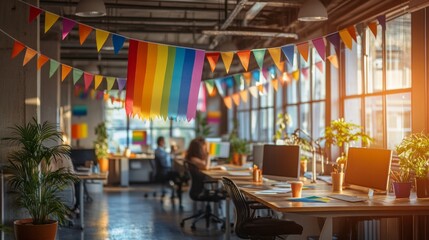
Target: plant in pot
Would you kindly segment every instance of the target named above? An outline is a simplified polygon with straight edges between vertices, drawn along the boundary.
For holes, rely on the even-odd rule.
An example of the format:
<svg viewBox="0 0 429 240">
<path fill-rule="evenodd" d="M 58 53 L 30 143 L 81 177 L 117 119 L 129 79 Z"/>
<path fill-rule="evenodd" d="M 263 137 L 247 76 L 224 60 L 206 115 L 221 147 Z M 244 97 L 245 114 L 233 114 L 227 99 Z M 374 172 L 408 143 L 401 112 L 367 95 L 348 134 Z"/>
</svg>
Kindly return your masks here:
<svg viewBox="0 0 429 240">
<path fill-rule="evenodd" d="M 11 188 L 16 194 L 16 198 L 15 202 L 17 206 L 26 209 L 31 218 L 18 220 L 14 221 L 15 235 L 16 240 L 24 240 L 29 239 L 36 240 L 40 239 L 45 240 L 55 239 L 58 223 L 62 223 L 70 210 L 62 201 L 58 193 L 78 180 L 76 176 L 64 168 L 52 171 L 51 166 L 52 161 L 58 161 L 70 153 L 70 145 L 61 144 L 61 134 L 57 129 L 55 125 L 47 122 L 40 124 L 34 118 L 30 122 L 21 126 L 17 125 L 11 128 L 10 137 L 2 138 L 15 147 L 13 152 L 9 153 L 9 164 L 5 167 L 5 171 L 10 174 L 9 183 Z"/>
<path fill-rule="evenodd" d="M 230 140 L 232 156 L 232 163 L 236 165 L 242 165 L 246 163 L 247 157 L 248 156 L 250 152 L 248 143 L 246 140 L 235 137 Z"/>
<path fill-rule="evenodd" d="M 340 148 L 344 147 L 344 151 L 342 151 L 339 158 L 335 161 L 345 164 L 348 148 L 350 145 L 352 143 L 360 140 L 364 146 L 369 146 L 370 143 L 374 141 L 370 136 L 363 132 L 361 126 L 350 122 L 345 121 L 342 117 L 341 119 L 331 121 L 330 125 L 325 128 L 324 135 L 316 141 L 321 143 L 324 142 L 325 148 L 330 148 L 332 145 L 337 146 Z"/>
<path fill-rule="evenodd" d="M 95 129 L 96 139 L 94 142 L 94 147 L 96 156 L 99 164 L 100 170 L 102 172 L 107 172 L 109 168 L 108 155 L 108 138 L 106 126 L 104 122 L 98 124 Z"/>
<path fill-rule="evenodd" d="M 428 176 L 429 158 L 429 137 L 422 133 L 416 133 L 404 138 L 401 143 L 396 146 L 396 151 L 399 158 L 401 167 L 406 166 L 414 172 L 415 176 L 415 181 L 417 196 L 420 198 L 429 196 Z"/>
<path fill-rule="evenodd" d="M 409 198 L 412 186 L 411 178 L 410 177 L 410 169 L 404 167 L 402 165 L 398 171 L 394 171 L 392 170 L 390 174 L 394 191 L 396 198 Z"/>
</svg>

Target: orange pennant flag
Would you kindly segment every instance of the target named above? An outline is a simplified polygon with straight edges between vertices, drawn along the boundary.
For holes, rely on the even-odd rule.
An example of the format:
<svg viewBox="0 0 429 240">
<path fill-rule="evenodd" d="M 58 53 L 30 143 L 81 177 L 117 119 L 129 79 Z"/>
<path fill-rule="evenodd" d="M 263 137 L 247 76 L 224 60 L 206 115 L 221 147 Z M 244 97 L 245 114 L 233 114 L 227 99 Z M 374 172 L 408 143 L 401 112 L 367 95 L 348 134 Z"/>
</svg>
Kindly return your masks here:
<svg viewBox="0 0 429 240">
<path fill-rule="evenodd" d="M 295 70 L 297 71 L 292 72 L 292 75 L 293 79 L 298 80 L 300 75 L 300 71 L 299 70 Z"/>
<path fill-rule="evenodd" d="M 303 42 L 305 43 L 301 43 L 296 45 L 299 52 L 305 61 L 308 62 L 309 50 L 309 46 L 308 42 Z"/>
<path fill-rule="evenodd" d="M 351 36 L 350 35 L 349 31 L 346 29 L 344 29 L 340 31 L 339 34 L 341 38 L 348 49 L 349 48 L 351 51 L 352 47 L 353 41 Z"/>
<path fill-rule="evenodd" d="M 278 89 L 278 80 L 276 79 L 274 79 L 270 82 L 272 82 L 272 85 L 275 91 L 279 90 Z"/>
<path fill-rule="evenodd" d="M 213 88 L 212 92 L 209 92 L 209 96 L 212 97 L 216 96 L 217 94 L 217 88 Z"/>
<path fill-rule="evenodd" d="M 94 89 L 97 89 L 98 87 L 101 83 L 103 79 L 103 76 L 101 75 L 95 75 L 94 80 L 95 86 L 94 84 Z"/>
<path fill-rule="evenodd" d="M 349 26 L 347 29 L 350 35 L 355 42 L 357 42 L 357 38 L 356 31 L 355 27 L 352 25 L 353 26 Z"/>
<path fill-rule="evenodd" d="M 27 47 L 25 55 L 23 61 L 23 66 L 25 66 L 37 53 L 36 51 L 32 49 Z"/>
<path fill-rule="evenodd" d="M 59 17 L 58 15 L 45 11 L 45 27 L 44 32 L 46 33 L 54 24 L 58 19 Z"/>
<path fill-rule="evenodd" d="M 228 73 L 233 59 L 234 53 L 235 52 L 221 52 L 221 56 L 224 63 L 225 69 L 226 69 L 226 73 Z"/>
<path fill-rule="evenodd" d="M 245 50 L 237 52 L 237 56 L 238 56 L 242 65 L 246 72 L 247 70 L 248 72 L 248 68 L 250 57 L 251 51 L 249 50 Z"/>
<path fill-rule="evenodd" d="M 328 59 L 334 67 L 338 69 L 339 65 L 338 64 L 338 59 L 336 55 L 335 54 L 330 56 L 329 55 Z"/>
<path fill-rule="evenodd" d="M 250 93 L 253 97 L 257 97 L 258 95 L 258 91 L 257 86 L 251 86 L 253 87 L 249 87 L 249 89 L 248 89 Z"/>
<path fill-rule="evenodd" d="M 269 48 L 268 50 L 270 54 L 270 55 L 274 62 L 277 68 L 279 69 L 283 68 L 281 66 L 281 48 Z"/>
<path fill-rule="evenodd" d="M 251 83 L 252 72 L 251 74 L 251 72 L 245 72 L 242 74 L 244 78 L 247 85 L 248 87 Z"/>
<path fill-rule="evenodd" d="M 212 72 L 214 72 L 214 71 L 216 67 L 216 65 L 218 61 L 220 53 L 218 52 L 213 52 L 209 53 L 206 53 L 206 57 L 208 61 Z"/>
<path fill-rule="evenodd" d="M 25 47 L 23 44 L 17 41 L 15 41 L 13 46 L 11 55 L 11 59 L 15 58 Z"/>
<path fill-rule="evenodd" d="M 240 103 L 240 97 L 239 93 L 234 93 L 232 96 L 232 98 L 234 102 L 234 103 L 237 107 Z"/>
<path fill-rule="evenodd" d="M 72 69 L 73 68 L 67 65 L 63 64 L 62 63 L 61 70 L 61 80 L 64 81 L 64 79 L 68 76 Z"/>
<path fill-rule="evenodd" d="M 37 61 L 37 70 L 40 70 L 43 65 L 50 59 L 44 55 L 40 54 Z"/>
<path fill-rule="evenodd" d="M 377 37 L 377 24 L 376 22 L 372 22 L 368 24 L 368 26 L 375 37 Z"/>
<path fill-rule="evenodd" d="M 110 33 L 109 32 L 98 29 L 96 29 L 96 39 L 97 51 L 99 52 L 105 43 Z"/>
<path fill-rule="evenodd" d="M 265 92 L 264 91 L 264 85 L 260 84 L 262 85 L 257 85 L 258 91 L 261 93 Z"/>
<path fill-rule="evenodd" d="M 85 41 L 89 35 L 92 31 L 93 29 L 90 27 L 86 25 L 80 24 L 78 25 L 79 33 L 80 45 L 82 45 Z"/>
<path fill-rule="evenodd" d="M 278 68 L 280 72 L 284 72 L 285 65 L 285 61 L 281 61 L 280 64 L 279 68 Z"/>
<path fill-rule="evenodd" d="M 246 103 L 248 100 L 248 91 L 246 90 L 241 91 L 239 92 L 241 97 L 242 101 Z"/>
<path fill-rule="evenodd" d="M 231 109 L 232 107 L 232 100 L 230 96 L 226 96 L 225 98 L 224 96 L 224 103 L 228 109 Z"/>
</svg>

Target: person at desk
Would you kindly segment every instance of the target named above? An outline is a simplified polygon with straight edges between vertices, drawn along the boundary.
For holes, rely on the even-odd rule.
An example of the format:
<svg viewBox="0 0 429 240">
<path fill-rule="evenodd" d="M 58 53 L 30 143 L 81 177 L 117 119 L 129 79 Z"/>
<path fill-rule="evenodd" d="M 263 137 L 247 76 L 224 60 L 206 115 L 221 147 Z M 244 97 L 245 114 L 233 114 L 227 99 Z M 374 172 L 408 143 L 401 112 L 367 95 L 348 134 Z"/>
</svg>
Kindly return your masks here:
<svg viewBox="0 0 429 240">
<path fill-rule="evenodd" d="M 190 144 L 188 150 L 186 154 L 185 160 L 193 164 L 199 168 L 197 169 L 204 170 L 223 170 L 225 169 L 221 166 L 213 167 L 209 166 L 211 165 L 210 157 L 209 159 L 208 147 L 207 143 L 204 138 L 200 137 L 196 137 L 198 138 L 193 139 Z"/>
</svg>

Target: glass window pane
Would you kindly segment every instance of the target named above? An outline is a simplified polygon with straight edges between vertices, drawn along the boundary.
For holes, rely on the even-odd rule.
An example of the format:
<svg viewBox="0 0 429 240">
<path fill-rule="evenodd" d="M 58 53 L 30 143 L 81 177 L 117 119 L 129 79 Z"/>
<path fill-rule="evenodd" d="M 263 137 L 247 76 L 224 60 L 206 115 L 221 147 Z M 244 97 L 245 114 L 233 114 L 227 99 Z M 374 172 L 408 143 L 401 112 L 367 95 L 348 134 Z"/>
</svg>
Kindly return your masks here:
<svg viewBox="0 0 429 240">
<path fill-rule="evenodd" d="M 252 112 L 251 110 L 251 125 L 252 139 L 250 140 L 257 142 L 258 140 L 258 126 L 259 122 L 258 116 L 258 112 L 257 110 L 253 110 Z"/>
<path fill-rule="evenodd" d="M 267 139 L 266 139 L 263 141 L 270 142 L 273 140 L 274 132 L 274 119 L 275 115 L 274 114 L 274 110 L 273 108 L 269 108 L 268 111 L 268 120 Z"/>
<path fill-rule="evenodd" d="M 314 139 L 316 139 L 321 136 L 324 130 L 325 126 L 325 102 L 315 102 L 313 105 L 313 115 L 312 113 L 313 119 L 313 130 L 312 135 Z"/>
<path fill-rule="evenodd" d="M 310 76 L 309 63 L 305 61 L 303 57 L 300 54 L 300 71 L 301 71 L 299 80 L 300 86 L 300 98 L 302 102 L 310 101 Z M 307 76 L 304 76 L 306 75 L 302 72 L 307 72 Z M 312 56 L 309 56 L 309 60 L 311 57 Z"/>
<path fill-rule="evenodd" d="M 244 111 L 246 112 L 238 112 L 238 134 L 240 138 L 245 139 L 250 139 L 250 133 L 249 129 L 250 121 L 250 115 L 248 111 Z"/>
<path fill-rule="evenodd" d="M 383 126 L 384 122 L 382 104 L 382 96 L 375 96 L 373 97 L 365 97 L 365 123 L 366 133 L 375 139 L 375 142 L 370 146 L 376 147 L 383 148 Z"/>
<path fill-rule="evenodd" d="M 312 74 L 312 88 L 313 100 L 318 100 L 325 99 L 326 90 L 325 89 L 325 63 L 320 57 L 314 47 L 313 49 L 313 63 L 311 68 Z"/>
<path fill-rule="evenodd" d="M 300 107 L 300 128 L 307 133 L 311 133 L 311 119 L 310 104 L 301 104 Z"/>
<path fill-rule="evenodd" d="M 399 144 L 404 137 L 408 136 L 411 132 L 411 93 L 402 93 L 400 94 L 394 94 L 386 96 L 387 125 L 387 147 L 390 149 L 394 149 L 395 145 Z"/>
<path fill-rule="evenodd" d="M 376 35 L 378 36 L 374 38 L 374 36 L 369 28 L 366 31 L 366 57 L 367 55 L 366 62 L 366 68 L 367 74 L 366 72 L 367 79 L 366 84 L 366 89 L 367 93 L 379 92 L 383 90 L 383 69 L 382 46 L 382 29 L 381 25 L 377 25 L 377 32 L 381 33 Z"/>
<path fill-rule="evenodd" d="M 269 138 L 272 138 L 268 136 L 268 125 L 269 127 L 268 118 L 268 109 L 261 109 L 260 112 L 259 116 L 260 122 L 259 135 L 257 139 L 259 141 L 264 141 L 262 142 L 268 141 Z"/>
<path fill-rule="evenodd" d="M 347 47 L 345 50 L 345 67 L 346 95 L 353 95 L 362 93 L 362 63 L 361 58 L 362 52 L 361 37 L 357 35 L 357 43 L 353 43 L 353 47 L 350 51 Z"/>
<path fill-rule="evenodd" d="M 282 84 L 282 80 L 283 81 L 281 78 L 277 78 L 281 80 L 278 81 L 278 86 L 277 90 L 278 89 L 275 93 L 276 101 L 276 106 L 277 108 L 283 106 L 283 100 L 284 88 Z"/>
<path fill-rule="evenodd" d="M 394 89 L 407 88 L 411 87 L 411 14 L 406 14 L 397 18 L 396 18 L 391 21 L 387 22 L 386 33 L 386 55 L 387 59 L 386 66 L 386 89 Z"/>
<path fill-rule="evenodd" d="M 294 130 L 298 128 L 298 109 L 296 105 L 291 105 L 293 106 L 289 106 L 286 108 L 286 112 L 290 115 L 291 119 L 291 121 L 290 125 L 287 126 L 287 133 L 289 134 L 293 133 Z"/>
<path fill-rule="evenodd" d="M 287 103 L 289 104 L 293 103 L 297 103 L 298 101 L 298 81 L 293 79 L 290 79 L 292 80 L 288 83 L 287 84 L 286 89 L 287 87 Z"/>
<path fill-rule="evenodd" d="M 361 118 L 361 99 L 359 98 L 353 98 L 351 99 L 346 99 L 344 103 L 344 117 L 345 121 L 354 123 L 360 125 L 362 125 Z"/>
</svg>

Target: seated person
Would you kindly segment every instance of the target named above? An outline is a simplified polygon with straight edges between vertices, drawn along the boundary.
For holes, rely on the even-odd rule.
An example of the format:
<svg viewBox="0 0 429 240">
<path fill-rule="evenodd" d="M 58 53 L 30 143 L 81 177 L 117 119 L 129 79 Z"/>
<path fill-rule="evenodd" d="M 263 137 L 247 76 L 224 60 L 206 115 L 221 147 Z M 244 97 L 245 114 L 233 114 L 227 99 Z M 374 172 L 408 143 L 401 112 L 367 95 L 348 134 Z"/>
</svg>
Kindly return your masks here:
<svg viewBox="0 0 429 240">
<path fill-rule="evenodd" d="M 193 164 L 199 168 L 197 169 L 204 170 L 224 170 L 223 167 L 219 166 L 213 167 L 210 166 L 210 162 L 207 143 L 204 138 L 200 137 L 196 137 L 198 138 L 193 139 L 190 144 L 186 154 L 185 160 Z"/>
</svg>

